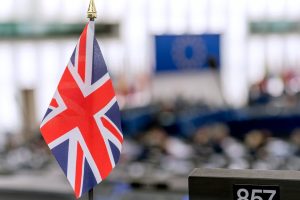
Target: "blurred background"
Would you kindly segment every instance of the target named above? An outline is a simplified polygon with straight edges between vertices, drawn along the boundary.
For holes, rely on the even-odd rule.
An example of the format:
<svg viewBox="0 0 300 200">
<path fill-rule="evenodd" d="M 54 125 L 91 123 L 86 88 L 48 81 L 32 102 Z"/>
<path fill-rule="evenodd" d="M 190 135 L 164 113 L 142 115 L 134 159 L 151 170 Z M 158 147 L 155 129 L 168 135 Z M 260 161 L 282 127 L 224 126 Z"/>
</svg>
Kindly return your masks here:
<svg viewBox="0 0 300 200">
<path fill-rule="evenodd" d="M 187 176 L 195 167 L 246 169 L 300 170 L 300 0 L 96 0 L 98 15 L 96 26 L 97 37 L 114 83 L 119 104 L 122 110 L 122 124 L 125 141 L 122 156 L 119 164 L 107 181 L 96 188 L 96 199 L 187 199 Z M 56 88 L 58 82 L 85 25 L 88 0 L 9 0 L 0 2 L 0 174 L 0 199 L 42 199 L 37 195 L 44 195 L 48 198 L 74 199 L 71 194 L 70 188 L 40 135 L 38 127 Z"/>
</svg>

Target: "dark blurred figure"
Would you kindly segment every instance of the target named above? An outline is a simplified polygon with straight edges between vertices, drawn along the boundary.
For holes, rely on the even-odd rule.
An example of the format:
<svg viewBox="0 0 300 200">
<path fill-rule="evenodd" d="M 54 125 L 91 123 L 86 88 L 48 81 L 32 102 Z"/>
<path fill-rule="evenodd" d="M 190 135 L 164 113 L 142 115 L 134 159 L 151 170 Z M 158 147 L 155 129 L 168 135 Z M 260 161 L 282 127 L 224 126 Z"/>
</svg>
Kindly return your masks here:
<svg viewBox="0 0 300 200">
<path fill-rule="evenodd" d="M 244 142 L 249 153 L 249 159 L 251 166 L 253 163 L 253 162 L 262 157 L 263 157 L 264 153 L 264 147 L 267 141 L 267 135 L 263 132 L 258 130 L 254 130 L 246 134 Z"/>
<path fill-rule="evenodd" d="M 290 137 L 291 151 L 291 155 L 288 161 L 287 169 L 292 170 L 300 170 L 300 129 L 296 129 L 291 133 Z"/>
</svg>

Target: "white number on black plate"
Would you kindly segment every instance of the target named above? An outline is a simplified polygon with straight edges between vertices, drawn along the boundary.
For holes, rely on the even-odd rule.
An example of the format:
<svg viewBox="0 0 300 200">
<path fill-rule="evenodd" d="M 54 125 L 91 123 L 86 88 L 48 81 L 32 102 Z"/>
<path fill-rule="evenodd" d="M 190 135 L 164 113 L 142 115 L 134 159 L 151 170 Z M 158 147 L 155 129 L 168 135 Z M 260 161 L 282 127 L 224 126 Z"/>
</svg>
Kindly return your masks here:
<svg viewBox="0 0 300 200">
<path fill-rule="evenodd" d="M 279 191 L 280 193 L 279 186 L 265 186 L 245 185 L 234 185 L 233 188 L 233 195 L 234 199 L 232 200 L 280 200 L 280 196 Z"/>
</svg>

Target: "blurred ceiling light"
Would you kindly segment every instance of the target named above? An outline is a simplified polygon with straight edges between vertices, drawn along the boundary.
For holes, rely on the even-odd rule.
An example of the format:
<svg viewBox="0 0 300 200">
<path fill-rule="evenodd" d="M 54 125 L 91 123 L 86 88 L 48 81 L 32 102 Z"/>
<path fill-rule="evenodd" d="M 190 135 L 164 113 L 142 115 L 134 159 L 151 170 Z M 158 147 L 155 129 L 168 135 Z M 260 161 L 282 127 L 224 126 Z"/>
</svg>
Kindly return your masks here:
<svg viewBox="0 0 300 200">
<path fill-rule="evenodd" d="M 36 13 L 37 12 L 33 12 L 36 8 L 33 0 L 14 0 L 13 3 L 13 8 L 12 19 L 16 19 L 19 21 L 24 21 L 33 20 L 36 16 L 35 17 Z M 1 5 L 2 7 L 2 2 L 4 1 L 1 1 Z M 14 14 L 17 13 L 17 15 Z"/>
<path fill-rule="evenodd" d="M 0 21 L 7 21 L 13 18 L 13 15 L 14 1 L 10 0 L 6 1 L 1 1 L 0 12 Z"/>
<path fill-rule="evenodd" d="M 126 64 L 130 72 L 136 71 L 136 69 L 143 67 L 147 67 L 146 53 L 147 49 L 147 39 L 148 33 L 146 21 L 147 20 L 146 15 L 147 14 L 143 8 L 147 8 L 143 6 L 145 2 L 140 2 L 140 3 L 132 7 L 130 11 L 130 14 L 124 22 L 125 23 L 122 30 L 122 35 L 125 42 L 124 47 L 126 50 L 124 53 Z"/>
<path fill-rule="evenodd" d="M 180 34 L 186 32 L 188 21 L 187 23 L 188 15 L 188 3 L 187 1 L 177 0 L 173 0 L 169 1 L 169 19 L 170 27 L 169 29 L 171 33 Z"/>
<path fill-rule="evenodd" d="M 227 3 L 228 5 L 228 1 L 220 0 L 211 0 L 209 1 L 210 7 L 210 15 L 208 19 L 209 27 L 210 31 L 215 32 L 222 32 L 226 26 L 227 24 L 228 18 L 231 13 L 232 12 L 228 12 L 226 5 Z"/>
<path fill-rule="evenodd" d="M 107 1 L 107 12 L 108 16 L 107 16 L 109 21 L 117 21 L 122 19 L 122 17 L 128 13 L 124 12 L 126 11 L 125 6 L 126 8 L 126 1 L 122 0 L 109 0 L 111 1 Z M 103 8 L 100 8 L 100 9 L 102 13 Z"/>
<path fill-rule="evenodd" d="M 63 0 L 62 3 L 61 8 L 62 6 L 62 11 L 61 20 L 69 22 L 76 22 L 86 20 L 86 18 L 85 18 L 88 6 L 88 2 L 87 1 L 77 0 Z"/>
<path fill-rule="evenodd" d="M 62 0 L 50 0 L 52 1 L 46 0 L 39 0 L 38 3 L 39 1 L 40 15 L 42 20 L 49 21 L 54 21 L 54 20 L 58 21 L 62 15 Z"/>
<path fill-rule="evenodd" d="M 299 19 L 300 15 L 300 1 L 296 0 L 286 0 L 286 6 L 285 15 L 288 19 L 297 20 Z"/>
<path fill-rule="evenodd" d="M 286 0 L 267 0 L 267 12 L 268 18 L 275 19 L 281 19 L 285 17 L 286 11 Z"/>
<path fill-rule="evenodd" d="M 247 6 L 248 14 L 251 19 L 262 19 L 266 17 L 266 12 L 267 4 L 266 0 L 248 0 L 247 2 Z"/>
<path fill-rule="evenodd" d="M 205 32 L 208 26 L 208 20 L 207 18 L 209 11 L 207 8 L 208 6 L 208 1 L 206 0 L 190 0 L 189 15 L 189 20 L 188 20 L 190 24 L 189 30 L 193 33 L 197 33 L 196 34 Z"/>
<path fill-rule="evenodd" d="M 153 0 L 149 1 L 149 20 L 150 32 L 153 34 L 162 34 L 167 32 L 167 25 L 168 19 L 167 21 L 168 5 L 168 0 Z"/>
</svg>

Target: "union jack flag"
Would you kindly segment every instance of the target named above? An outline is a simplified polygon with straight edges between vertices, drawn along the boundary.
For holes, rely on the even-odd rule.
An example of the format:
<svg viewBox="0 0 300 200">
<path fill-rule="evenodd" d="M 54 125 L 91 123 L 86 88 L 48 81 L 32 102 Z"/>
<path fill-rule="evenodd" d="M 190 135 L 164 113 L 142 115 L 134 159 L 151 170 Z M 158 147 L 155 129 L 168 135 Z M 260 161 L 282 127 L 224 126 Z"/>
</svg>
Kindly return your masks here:
<svg viewBox="0 0 300 200">
<path fill-rule="evenodd" d="M 107 177 L 118 161 L 120 154 L 123 141 L 123 136 L 121 132 L 120 113 L 113 87 L 110 77 L 99 46 L 95 37 L 94 22 L 90 21 L 86 26 L 83 32 L 58 85 L 57 89 L 43 120 L 41 126 L 42 135 L 68 179 L 78 198 L 91 189 Z"/>
</svg>

